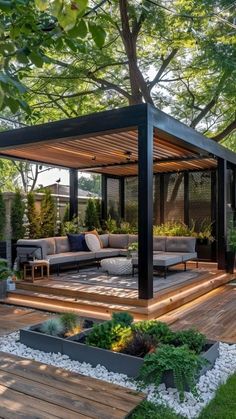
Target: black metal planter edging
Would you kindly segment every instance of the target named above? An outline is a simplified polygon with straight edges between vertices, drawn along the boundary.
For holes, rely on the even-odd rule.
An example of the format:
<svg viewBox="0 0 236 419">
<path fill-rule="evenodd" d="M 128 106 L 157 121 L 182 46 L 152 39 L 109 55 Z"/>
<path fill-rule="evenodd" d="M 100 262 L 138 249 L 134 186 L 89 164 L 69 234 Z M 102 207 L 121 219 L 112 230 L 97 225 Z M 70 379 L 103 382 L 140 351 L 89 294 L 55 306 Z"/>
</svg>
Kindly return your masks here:
<svg viewBox="0 0 236 419">
<path fill-rule="evenodd" d="M 34 349 L 41 350 L 45 352 L 50 352 L 59 353 L 69 356 L 70 359 L 91 364 L 94 368 L 99 364 L 105 367 L 110 371 L 125 374 L 130 377 L 134 378 L 138 376 L 139 370 L 144 361 L 142 358 L 137 357 L 90 346 L 75 340 L 81 338 L 89 333 L 90 329 L 69 338 L 63 338 L 46 335 L 35 330 L 39 328 L 40 324 L 30 328 L 20 329 L 20 342 Z M 209 362 L 201 370 L 200 375 L 202 375 L 208 370 L 212 368 L 219 353 L 219 342 L 209 342 L 211 345 L 207 351 L 202 354 L 202 357 Z M 173 376 L 171 372 L 165 374 L 163 382 L 165 383 L 167 387 L 174 387 Z"/>
</svg>

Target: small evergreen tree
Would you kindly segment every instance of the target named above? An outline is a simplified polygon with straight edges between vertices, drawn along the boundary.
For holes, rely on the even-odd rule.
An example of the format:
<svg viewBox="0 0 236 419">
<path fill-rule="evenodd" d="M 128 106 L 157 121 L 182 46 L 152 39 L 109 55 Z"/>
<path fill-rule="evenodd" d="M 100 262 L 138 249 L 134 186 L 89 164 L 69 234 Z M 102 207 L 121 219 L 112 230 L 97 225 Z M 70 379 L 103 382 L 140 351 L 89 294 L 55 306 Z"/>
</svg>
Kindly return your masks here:
<svg viewBox="0 0 236 419">
<path fill-rule="evenodd" d="M 45 189 L 44 194 L 41 205 L 41 212 L 40 216 L 41 226 L 41 237 L 51 237 L 55 235 L 56 223 L 56 209 L 54 201 L 50 191 L 51 190 Z"/>
<path fill-rule="evenodd" d="M 29 192 L 27 196 L 27 207 L 28 211 L 29 231 L 29 238 L 31 239 L 35 239 L 40 237 L 40 218 L 35 206 L 35 196 L 33 192 Z"/>
<path fill-rule="evenodd" d="M 85 225 L 88 230 L 92 230 L 95 228 L 99 228 L 100 226 L 98 214 L 97 210 L 96 205 L 93 199 L 89 199 L 87 205 L 85 215 Z"/>
<path fill-rule="evenodd" d="M 5 229 L 6 219 L 6 212 L 5 201 L 4 201 L 2 192 L 0 190 L 0 240 L 3 240 L 4 238 Z"/>
<path fill-rule="evenodd" d="M 11 221 L 12 235 L 12 239 L 15 240 L 22 239 L 24 236 L 25 232 L 25 228 L 23 224 L 23 219 L 25 207 L 20 190 L 16 190 L 12 203 L 11 212 Z"/>
<path fill-rule="evenodd" d="M 68 204 L 67 203 L 63 217 L 63 224 L 66 222 L 70 221 L 70 205 Z"/>
</svg>

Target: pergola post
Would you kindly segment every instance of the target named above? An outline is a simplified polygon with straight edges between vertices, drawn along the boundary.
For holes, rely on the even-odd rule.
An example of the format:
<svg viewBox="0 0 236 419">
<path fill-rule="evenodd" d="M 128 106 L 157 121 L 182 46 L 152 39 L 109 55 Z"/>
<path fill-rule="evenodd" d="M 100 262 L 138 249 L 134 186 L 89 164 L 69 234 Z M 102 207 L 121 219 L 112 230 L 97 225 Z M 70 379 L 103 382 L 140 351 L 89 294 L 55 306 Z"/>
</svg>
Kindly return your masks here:
<svg viewBox="0 0 236 419">
<path fill-rule="evenodd" d="M 71 221 L 74 217 L 78 217 L 78 174 L 77 169 L 70 169 L 69 174 L 69 186 L 70 184 L 69 193 L 70 193 L 69 198 L 69 215 Z"/>
<path fill-rule="evenodd" d="M 101 176 L 101 194 L 102 198 L 101 207 L 101 216 L 102 220 L 106 220 L 107 218 L 107 176 L 103 174 Z"/>
<path fill-rule="evenodd" d="M 146 121 L 138 127 L 138 151 L 139 155 L 138 160 L 138 224 L 139 246 L 138 251 L 139 271 L 138 282 L 140 299 L 151 299 L 153 296 L 153 124 L 148 115 Z"/>
<path fill-rule="evenodd" d="M 226 211 L 227 209 L 227 160 L 220 158 L 218 158 L 218 165 L 217 188 L 217 199 L 218 203 L 217 208 L 217 249 L 218 269 L 225 270 L 226 266 L 226 253 L 227 217 Z"/>
<path fill-rule="evenodd" d="M 124 220 L 125 216 L 125 180 L 123 176 L 121 177 L 120 178 L 120 216 L 121 220 Z"/>
</svg>

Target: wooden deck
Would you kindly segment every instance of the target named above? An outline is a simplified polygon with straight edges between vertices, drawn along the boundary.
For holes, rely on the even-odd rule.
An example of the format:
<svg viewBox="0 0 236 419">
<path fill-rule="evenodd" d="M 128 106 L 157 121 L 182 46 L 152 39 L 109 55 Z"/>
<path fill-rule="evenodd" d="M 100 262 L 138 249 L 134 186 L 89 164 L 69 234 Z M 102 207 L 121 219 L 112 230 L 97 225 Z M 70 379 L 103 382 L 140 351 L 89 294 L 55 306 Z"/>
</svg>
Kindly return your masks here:
<svg viewBox="0 0 236 419">
<path fill-rule="evenodd" d="M 99 419 L 118 419 L 124 418 L 145 398 L 144 394 L 135 392 L 121 387 L 98 380 L 65 371 L 61 369 L 46 365 L 30 360 L 23 359 L 18 357 L 0 352 L 0 417 L 3 419 L 47 419 L 52 418 L 75 419 L 84 419 L 88 418 Z"/>
<path fill-rule="evenodd" d="M 130 311 L 136 320 L 155 318 L 179 307 L 231 281 L 234 277 L 222 271 L 218 271 L 214 266 L 210 265 L 209 270 L 199 271 L 199 277 L 191 279 L 183 283 L 172 285 L 155 293 L 154 298 L 150 300 L 146 300 L 138 299 L 138 293 L 136 289 L 132 289 L 113 286 L 100 285 L 99 282 L 93 285 L 82 284 L 69 276 L 55 277 L 48 279 L 39 280 L 32 283 L 24 281 L 17 283 L 17 291 L 9 292 L 7 297 L 4 301 L 7 303 L 56 312 L 73 311 L 80 315 L 105 319 L 110 318 L 113 311 Z M 182 275 L 181 270 L 178 275 Z M 168 276 L 166 280 L 168 284 Z"/>
<path fill-rule="evenodd" d="M 229 284 L 218 288 L 191 302 L 158 318 L 158 320 L 166 322 L 175 330 L 179 330 L 193 327 L 205 334 L 208 339 L 223 341 L 229 343 L 236 343 L 236 284 L 233 286 Z"/>
<path fill-rule="evenodd" d="M 48 318 L 48 314 L 33 309 L 29 309 L 11 306 L 4 305 L 0 305 L 0 336 L 19 330 L 21 328 L 31 324 L 36 324 L 45 320 Z"/>
</svg>

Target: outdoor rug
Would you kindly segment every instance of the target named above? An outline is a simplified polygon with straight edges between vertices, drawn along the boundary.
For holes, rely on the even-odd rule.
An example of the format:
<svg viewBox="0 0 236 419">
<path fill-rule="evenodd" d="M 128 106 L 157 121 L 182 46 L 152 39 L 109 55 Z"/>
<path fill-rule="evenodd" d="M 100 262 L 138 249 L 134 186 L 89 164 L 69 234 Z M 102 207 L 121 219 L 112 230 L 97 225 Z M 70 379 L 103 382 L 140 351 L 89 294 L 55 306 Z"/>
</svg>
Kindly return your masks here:
<svg viewBox="0 0 236 419">
<path fill-rule="evenodd" d="M 84 269 L 79 272 L 68 272 L 65 274 L 61 274 L 57 280 L 70 281 L 74 281 L 82 284 L 91 285 L 99 285 L 105 287 L 125 288 L 130 289 L 138 289 L 138 278 L 136 274 L 134 277 L 130 276 L 115 276 L 109 275 L 100 269 L 88 268 L 89 269 Z M 154 275 L 154 292 L 176 285 L 181 284 L 187 282 L 192 279 L 196 278 L 200 280 L 207 271 L 201 268 L 184 271 L 176 270 L 170 270 L 166 278 L 159 276 Z"/>
</svg>

